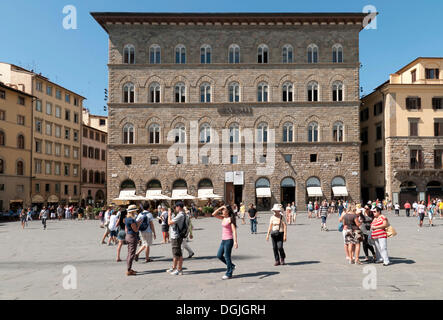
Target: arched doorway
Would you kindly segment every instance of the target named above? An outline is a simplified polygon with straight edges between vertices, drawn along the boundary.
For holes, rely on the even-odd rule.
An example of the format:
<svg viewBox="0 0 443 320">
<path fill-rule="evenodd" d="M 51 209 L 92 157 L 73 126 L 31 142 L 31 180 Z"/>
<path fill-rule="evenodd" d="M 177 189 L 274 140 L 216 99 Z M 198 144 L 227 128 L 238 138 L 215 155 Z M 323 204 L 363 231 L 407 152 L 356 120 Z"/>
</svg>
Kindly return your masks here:
<svg viewBox="0 0 443 320">
<path fill-rule="evenodd" d="M 256 188 L 256 206 L 257 210 L 270 210 L 271 206 L 271 194 L 270 183 L 268 179 L 266 178 L 259 178 L 256 182 L 255 186 Z"/>
<path fill-rule="evenodd" d="M 399 201 L 401 202 L 399 204 L 402 208 L 406 202 L 408 200 L 411 204 L 415 201 L 417 201 L 417 197 L 418 193 L 417 192 L 417 188 L 415 183 L 411 181 L 406 181 L 401 184 L 400 187 Z"/>
<path fill-rule="evenodd" d="M 443 192 L 442 185 L 439 181 L 432 181 L 428 183 L 426 187 L 426 200 L 431 200 L 431 201 L 436 198 L 440 198 L 440 200 L 443 196 Z"/>
<path fill-rule="evenodd" d="M 104 192 L 102 190 L 98 190 L 95 195 L 95 205 L 98 206 L 102 206 L 104 205 L 104 201 L 105 197 Z"/>
<path fill-rule="evenodd" d="M 188 194 L 188 189 L 186 181 L 182 179 L 178 179 L 173 182 L 172 189 L 172 195 L 171 199 L 174 200 L 191 200 L 196 198 Z"/>
<path fill-rule="evenodd" d="M 281 182 L 281 202 L 284 208 L 287 203 L 290 203 L 295 202 L 296 198 L 295 197 L 296 188 L 296 184 L 293 178 L 289 177 L 285 177 Z"/>
<path fill-rule="evenodd" d="M 199 204 L 208 204 L 210 203 L 215 206 L 217 201 L 214 200 L 222 199 L 222 197 L 218 195 L 214 194 L 214 190 L 212 181 L 207 178 L 203 178 L 205 179 L 200 180 L 198 184 L 198 194 Z"/>
<path fill-rule="evenodd" d="M 306 198 L 308 203 L 310 201 L 314 202 L 317 201 L 321 201 L 323 196 L 320 179 L 316 177 L 310 177 L 306 182 L 307 196 Z"/>
<path fill-rule="evenodd" d="M 121 183 L 119 196 L 117 200 L 126 201 L 130 201 L 134 199 L 135 197 L 136 191 L 136 187 L 134 182 L 130 179 L 126 179 Z"/>
</svg>

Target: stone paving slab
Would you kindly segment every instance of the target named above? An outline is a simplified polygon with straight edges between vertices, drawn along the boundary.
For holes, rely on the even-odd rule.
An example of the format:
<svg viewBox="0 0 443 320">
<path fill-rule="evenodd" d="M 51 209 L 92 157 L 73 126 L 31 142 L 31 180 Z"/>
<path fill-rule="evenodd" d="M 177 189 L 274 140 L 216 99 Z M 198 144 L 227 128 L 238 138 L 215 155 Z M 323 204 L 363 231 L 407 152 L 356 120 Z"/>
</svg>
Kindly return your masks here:
<svg viewBox="0 0 443 320">
<path fill-rule="evenodd" d="M 377 274 L 377 290 L 363 289 L 364 269 L 367 265 L 347 265 L 345 259 L 342 236 L 337 230 L 338 217 L 333 215 L 328 218 L 329 232 L 320 232 L 320 220 L 307 218 L 305 213 L 299 213 L 296 225 L 289 226 L 288 240 L 285 244 L 288 265 L 273 267 L 272 243 L 265 240 L 270 213 L 260 213 L 258 234 L 251 236 L 249 224 L 239 226 L 239 249 L 233 251 L 233 261 L 237 266 L 233 279 L 226 281 L 220 280 L 225 271 L 224 266 L 215 256 L 221 240 L 221 230 L 220 221 L 213 218 L 204 218 L 193 221 L 195 238 L 190 244 L 196 253 L 193 259 L 184 259 L 184 276 L 171 276 L 164 271 L 171 266 L 171 245 L 160 244 L 158 237 L 151 249 L 152 263 L 143 263 L 144 254 L 133 268 L 142 274 L 135 277 L 126 277 L 125 272 L 126 261 L 116 263 L 116 246 L 99 245 L 103 231 L 97 221 L 49 221 L 47 230 L 42 230 L 41 221 L 30 222 L 28 228 L 22 230 L 19 223 L 0 223 L 0 299 L 148 299 L 189 299 L 193 300 L 218 299 L 304 299 L 442 299 L 443 275 L 443 219 L 437 219 L 434 227 L 428 227 L 427 222 L 420 231 L 417 226 L 417 217 L 406 218 L 403 213 L 398 217 L 388 214 L 392 225 L 397 229 L 398 236 L 388 240 L 388 250 L 393 264 L 389 266 L 373 265 Z M 63 289 L 63 267 L 73 265 L 77 271 L 77 290 L 67 290 Z M 127 248 L 123 246 L 121 258 L 126 259 Z M 156 224 L 156 229 L 160 234 L 160 225 Z"/>
</svg>

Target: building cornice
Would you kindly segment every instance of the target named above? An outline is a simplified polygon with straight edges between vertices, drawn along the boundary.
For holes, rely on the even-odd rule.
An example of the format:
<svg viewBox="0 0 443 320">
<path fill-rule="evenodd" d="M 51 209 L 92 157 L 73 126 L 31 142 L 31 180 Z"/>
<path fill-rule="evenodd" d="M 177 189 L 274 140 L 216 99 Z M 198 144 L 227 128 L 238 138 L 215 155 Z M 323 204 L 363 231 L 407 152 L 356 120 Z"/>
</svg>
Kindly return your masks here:
<svg viewBox="0 0 443 320">
<path fill-rule="evenodd" d="M 251 114 L 253 108 L 263 108 L 286 107 L 306 107 L 310 108 L 339 107 L 351 107 L 360 108 L 360 101 L 355 101 L 329 102 L 331 101 L 309 102 L 304 101 L 298 102 L 252 102 L 230 103 L 227 102 L 223 103 L 195 103 L 191 102 L 185 103 L 157 103 L 153 104 L 143 103 L 132 103 L 128 104 L 122 103 L 108 103 L 109 108 L 118 109 L 130 109 L 151 108 L 155 109 L 172 108 L 181 108 L 185 109 L 192 108 L 209 108 L 216 109 L 223 114 L 228 113 L 230 114 L 247 115 Z"/>
<path fill-rule="evenodd" d="M 119 70 L 123 69 L 134 70 L 140 70 L 140 68 L 161 70 L 168 69 L 178 70 L 187 69 L 204 69 L 208 70 L 215 69 L 220 69 L 224 70 L 229 69 L 283 69 L 287 70 L 296 69 L 316 69 L 331 68 L 335 69 L 346 68 L 346 69 L 353 68 L 360 68 L 360 62 L 356 62 L 354 63 L 314 63 L 316 64 L 308 63 L 268 63 L 264 64 L 254 63 L 240 63 L 236 64 L 230 63 L 216 63 L 206 64 L 196 63 L 176 64 L 172 63 L 158 64 L 108 64 L 108 69 L 114 69 Z"/>
<path fill-rule="evenodd" d="M 363 29 L 363 23 L 365 18 L 369 14 L 361 13 L 341 13 L 337 12 L 309 13 L 149 13 L 127 12 L 90 12 L 91 16 L 99 23 L 106 32 L 109 32 L 107 28 L 110 25 L 172 25 L 183 26 L 187 25 L 204 26 L 270 26 L 317 25 L 321 26 L 326 25 L 354 25 L 359 26 L 360 30 Z"/>
</svg>

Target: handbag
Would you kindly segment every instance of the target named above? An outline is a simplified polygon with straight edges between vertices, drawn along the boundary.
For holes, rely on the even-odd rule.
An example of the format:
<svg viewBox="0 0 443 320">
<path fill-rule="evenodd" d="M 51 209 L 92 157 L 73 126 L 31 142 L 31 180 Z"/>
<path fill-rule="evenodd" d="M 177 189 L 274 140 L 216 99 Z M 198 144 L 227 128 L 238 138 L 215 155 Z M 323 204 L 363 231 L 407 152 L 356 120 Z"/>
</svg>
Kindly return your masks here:
<svg viewBox="0 0 443 320">
<path fill-rule="evenodd" d="M 272 230 L 270 234 L 272 235 L 270 236 L 274 236 L 274 237 L 279 235 L 280 233 L 281 221 L 282 223 L 283 216 L 281 215 L 279 224 L 279 228 L 276 230 Z"/>
<path fill-rule="evenodd" d="M 385 232 L 386 230 L 387 236 L 388 238 L 396 236 L 397 234 L 396 230 L 389 224 L 387 228 L 386 226 Z"/>
</svg>

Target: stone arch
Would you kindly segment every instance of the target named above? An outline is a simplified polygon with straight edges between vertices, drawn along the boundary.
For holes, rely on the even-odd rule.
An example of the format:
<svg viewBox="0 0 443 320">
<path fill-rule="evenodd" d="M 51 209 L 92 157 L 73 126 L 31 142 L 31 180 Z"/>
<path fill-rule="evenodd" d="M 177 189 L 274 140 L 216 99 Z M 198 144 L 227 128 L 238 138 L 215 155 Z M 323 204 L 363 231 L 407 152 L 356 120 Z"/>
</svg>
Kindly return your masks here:
<svg viewBox="0 0 443 320">
<path fill-rule="evenodd" d="M 198 119 L 198 123 L 199 127 L 204 123 L 208 123 L 211 127 L 211 128 L 215 128 L 216 127 L 216 123 L 214 123 L 214 122 L 210 117 L 206 116 L 203 116 Z"/>
<path fill-rule="evenodd" d="M 239 117 L 235 116 L 231 116 L 231 117 L 227 119 L 224 125 L 224 128 L 229 128 L 229 126 L 233 123 L 237 123 L 239 125 L 240 129 L 243 127 L 244 127 L 242 121 Z"/>
<path fill-rule="evenodd" d="M 162 88 L 166 87 L 166 81 L 162 78 L 156 75 L 151 75 L 153 76 L 148 77 L 144 83 L 144 88 L 149 88 L 150 85 L 155 82 L 159 83 Z"/>
<path fill-rule="evenodd" d="M 295 87 L 295 79 L 293 75 L 289 74 L 284 74 L 286 75 L 282 76 L 278 82 L 278 87 L 281 88 L 285 82 L 289 82 L 293 84 Z"/>
<path fill-rule="evenodd" d="M 269 117 L 265 115 L 261 115 L 256 119 L 254 123 L 254 128 L 252 129 L 256 129 L 258 125 L 262 122 L 266 122 L 268 125 L 268 129 L 274 128 L 274 123 Z"/>
<path fill-rule="evenodd" d="M 228 87 L 228 86 L 231 82 L 235 82 L 239 83 L 240 87 L 242 86 L 242 82 L 240 78 L 237 74 L 233 74 L 235 75 L 229 75 L 231 76 L 227 77 L 224 83 L 223 87 Z"/>
<path fill-rule="evenodd" d="M 207 82 L 213 87 L 216 85 L 216 80 L 207 75 L 204 75 L 197 79 L 194 85 L 194 87 L 195 87 L 199 88 L 202 83 Z"/>
<path fill-rule="evenodd" d="M 183 123 L 187 129 L 189 126 L 188 122 L 184 117 L 180 116 L 176 116 L 171 122 L 170 127 L 172 129 L 174 128 L 176 124 L 181 123 Z"/>
<path fill-rule="evenodd" d="M 159 118 L 155 116 L 150 116 L 152 117 L 149 117 L 146 121 L 144 125 L 145 128 L 149 128 L 150 125 L 154 123 L 156 123 L 160 125 L 162 128 L 163 124 L 163 121 Z"/>
<path fill-rule="evenodd" d="M 253 80 L 253 85 L 251 85 L 255 88 L 257 88 L 258 84 L 261 82 L 266 82 L 270 88 L 272 85 L 270 81 L 270 77 L 269 76 L 265 74 L 261 74 Z"/>
<path fill-rule="evenodd" d="M 137 79 L 137 78 L 130 74 L 127 74 L 121 78 L 119 82 L 119 86 L 120 90 L 123 90 L 123 87 L 125 84 L 130 82 L 133 83 L 137 94 L 137 90 L 141 87 L 140 83 Z"/>
<path fill-rule="evenodd" d="M 186 87 L 189 87 L 189 82 L 187 78 L 183 75 L 176 75 L 171 81 L 169 86 L 172 87 L 174 87 L 176 83 L 177 83 L 181 82 L 185 84 Z"/>
<path fill-rule="evenodd" d="M 288 122 L 292 122 L 294 124 L 294 128 L 297 123 L 296 118 L 290 115 L 286 115 L 282 117 L 281 118 L 278 124 L 277 125 L 278 128 L 282 128 L 284 124 L 284 123 Z"/>
</svg>

